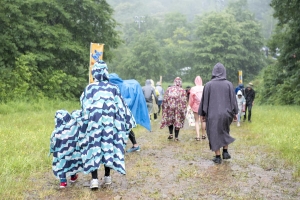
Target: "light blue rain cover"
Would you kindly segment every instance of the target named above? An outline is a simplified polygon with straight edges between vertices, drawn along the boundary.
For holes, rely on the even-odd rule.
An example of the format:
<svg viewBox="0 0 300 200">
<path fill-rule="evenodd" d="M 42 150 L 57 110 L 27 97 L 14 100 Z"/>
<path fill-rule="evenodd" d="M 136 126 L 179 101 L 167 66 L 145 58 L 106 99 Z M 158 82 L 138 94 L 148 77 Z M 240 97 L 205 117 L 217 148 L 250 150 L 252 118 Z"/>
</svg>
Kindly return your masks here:
<svg viewBox="0 0 300 200">
<path fill-rule="evenodd" d="M 133 79 L 127 80 L 122 80 L 116 73 L 112 73 L 110 74 L 109 75 L 109 81 L 114 84 L 118 85 L 119 89 L 120 87 L 121 94 L 132 113 L 136 121 L 136 123 L 144 127 L 148 130 L 151 131 L 151 125 L 147 107 L 146 103 L 140 83 Z"/>
</svg>

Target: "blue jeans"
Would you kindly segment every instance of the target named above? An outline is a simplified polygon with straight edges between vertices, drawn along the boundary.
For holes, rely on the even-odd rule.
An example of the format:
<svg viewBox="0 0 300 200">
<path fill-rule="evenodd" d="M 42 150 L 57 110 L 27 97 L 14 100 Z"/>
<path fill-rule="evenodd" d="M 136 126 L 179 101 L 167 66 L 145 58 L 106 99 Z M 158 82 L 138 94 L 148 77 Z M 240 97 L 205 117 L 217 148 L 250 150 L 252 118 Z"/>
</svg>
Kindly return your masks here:
<svg viewBox="0 0 300 200">
<path fill-rule="evenodd" d="M 159 109 L 158 114 L 160 113 L 161 109 L 161 107 L 163 100 L 158 100 L 157 104 Z"/>
</svg>

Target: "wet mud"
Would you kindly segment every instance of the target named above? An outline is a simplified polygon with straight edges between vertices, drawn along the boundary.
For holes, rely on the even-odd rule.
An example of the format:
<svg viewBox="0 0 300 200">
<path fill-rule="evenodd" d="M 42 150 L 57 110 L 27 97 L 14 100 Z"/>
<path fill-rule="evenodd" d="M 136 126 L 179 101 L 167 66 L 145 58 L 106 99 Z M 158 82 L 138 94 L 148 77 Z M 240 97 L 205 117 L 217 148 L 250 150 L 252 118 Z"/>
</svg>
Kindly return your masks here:
<svg viewBox="0 0 300 200">
<path fill-rule="evenodd" d="M 293 169 L 288 167 L 284 162 L 276 157 L 276 153 L 273 154 L 265 150 L 264 147 L 249 145 L 244 138 L 248 131 L 242 127 L 231 126 L 231 135 L 237 139 L 229 148 L 232 159 L 224 161 L 218 165 L 214 164 L 211 160 L 215 154 L 209 150 L 208 140 L 195 141 L 196 134 L 194 128 L 187 125 L 180 132 L 178 142 L 168 140 L 168 129 L 159 129 L 159 121 L 152 122 L 153 131 L 149 132 L 144 129 L 136 133 L 137 141 L 141 148 L 140 152 L 126 153 L 126 175 L 122 175 L 112 171 L 112 185 L 104 187 L 102 184 L 99 189 L 92 192 L 89 188 L 90 175 L 79 174 L 79 178 L 77 182 L 72 184 L 68 183 L 68 187 L 64 189 L 59 189 L 59 181 L 53 176 L 52 171 L 47 172 L 39 182 L 40 186 L 39 190 L 28 191 L 25 195 L 25 199 L 116 199 L 130 200 L 135 199 L 179 199 L 183 200 L 192 199 L 300 199 L 300 183 L 292 175 Z M 98 171 L 100 183 L 104 174 L 104 170 L 102 166 Z M 127 149 L 131 147 L 131 142 L 128 141 Z"/>
</svg>

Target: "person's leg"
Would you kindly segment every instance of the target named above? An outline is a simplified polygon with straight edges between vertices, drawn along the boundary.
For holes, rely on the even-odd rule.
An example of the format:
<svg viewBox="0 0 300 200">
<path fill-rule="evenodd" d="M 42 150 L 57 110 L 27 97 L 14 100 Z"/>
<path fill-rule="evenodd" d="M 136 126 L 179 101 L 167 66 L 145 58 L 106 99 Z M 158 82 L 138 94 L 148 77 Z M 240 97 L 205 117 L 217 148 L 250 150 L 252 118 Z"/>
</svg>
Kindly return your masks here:
<svg viewBox="0 0 300 200">
<path fill-rule="evenodd" d="M 75 182 L 77 180 L 78 176 L 78 174 L 73 174 L 75 175 L 71 175 L 70 182 Z"/>
<path fill-rule="evenodd" d="M 133 145 L 133 147 L 127 150 L 127 153 L 130 153 L 136 151 L 140 151 L 140 148 L 136 141 L 134 132 L 131 130 L 129 134 L 129 138 L 131 141 Z"/>
<path fill-rule="evenodd" d="M 247 109 L 248 105 L 246 103 L 245 108 L 245 113 L 244 117 L 243 122 L 245 122 L 247 113 Z"/>
<path fill-rule="evenodd" d="M 91 190 L 92 189 L 95 189 L 99 187 L 98 176 L 98 170 L 95 170 L 91 172 L 92 178 L 90 185 Z"/>
<path fill-rule="evenodd" d="M 92 178 L 93 179 L 98 179 L 98 170 L 95 170 L 91 172 Z"/>
<path fill-rule="evenodd" d="M 178 139 L 180 128 L 176 128 L 175 126 L 175 141 L 176 141 L 180 140 Z"/>
<path fill-rule="evenodd" d="M 60 188 L 64 188 L 67 187 L 67 183 L 66 174 L 62 174 L 61 176 L 60 174 Z"/>
<path fill-rule="evenodd" d="M 212 161 L 216 163 L 217 164 L 221 164 L 222 162 L 221 155 L 220 154 L 220 150 L 216 150 L 218 151 L 215 151 L 215 156 Z"/>
<path fill-rule="evenodd" d="M 104 166 L 105 172 L 105 176 L 110 176 L 110 172 L 111 168 Z"/>
<path fill-rule="evenodd" d="M 223 159 L 230 159 L 231 157 L 229 153 L 228 152 L 228 145 L 223 147 L 223 151 L 222 155 Z"/>
<path fill-rule="evenodd" d="M 161 108 L 162 100 L 159 100 L 158 103 L 158 109 L 159 107 L 158 115 L 160 115 Z"/>
<path fill-rule="evenodd" d="M 206 123 L 205 118 L 201 117 L 200 116 L 201 125 L 202 139 L 206 139 Z"/>
<path fill-rule="evenodd" d="M 169 125 L 171 126 L 168 126 L 169 130 L 169 135 L 168 139 L 173 139 L 173 129 L 174 129 L 173 125 Z"/>
<path fill-rule="evenodd" d="M 153 104 L 148 102 L 146 102 L 147 106 L 147 108 L 150 120 L 151 120 L 151 115 Z"/>
<path fill-rule="evenodd" d="M 112 183 L 110 174 L 110 170 L 111 170 L 108 166 L 107 168 L 104 164 L 105 173 L 104 178 L 104 184 L 108 185 Z"/>
<path fill-rule="evenodd" d="M 251 122 L 251 117 L 252 105 L 249 105 L 248 108 L 248 121 Z"/>
<path fill-rule="evenodd" d="M 240 124 L 241 112 L 239 112 L 237 116 L 237 126 L 240 126 Z"/>
<path fill-rule="evenodd" d="M 200 140 L 199 125 L 199 117 L 198 113 L 194 113 L 196 112 L 192 113 L 194 114 L 195 123 L 196 133 L 197 134 L 196 139 L 198 142 Z"/>
<path fill-rule="evenodd" d="M 137 147 L 138 145 L 136 141 L 134 132 L 131 130 L 130 129 L 129 138 L 133 145 L 133 147 Z"/>
<path fill-rule="evenodd" d="M 157 120 L 157 113 L 154 113 L 154 120 Z"/>
</svg>

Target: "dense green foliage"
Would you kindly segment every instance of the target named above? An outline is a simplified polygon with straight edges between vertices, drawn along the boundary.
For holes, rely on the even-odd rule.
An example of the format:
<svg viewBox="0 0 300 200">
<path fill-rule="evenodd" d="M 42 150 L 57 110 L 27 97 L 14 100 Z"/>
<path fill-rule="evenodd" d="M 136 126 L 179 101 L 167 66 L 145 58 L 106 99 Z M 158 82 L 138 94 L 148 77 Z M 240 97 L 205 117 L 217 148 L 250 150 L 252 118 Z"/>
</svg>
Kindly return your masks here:
<svg viewBox="0 0 300 200">
<path fill-rule="evenodd" d="M 246 1 L 241 1 L 235 4 L 231 4 L 226 12 L 217 14 L 218 13 L 212 13 L 200 19 L 199 25 L 196 34 L 198 39 L 195 42 L 195 58 L 199 63 L 195 68 L 194 74 L 198 71 L 203 71 L 206 76 L 205 80 L 209 80 L 210 77 L 211 67 L 214 61 L 218 61 L 222 63 L 226 66 L 227 78 L 228 79 L 235 83 L 237 82 L 237 71 L 242 70 L 245 75 L 244 78 L 250 80 L 260 71 L 265 64 L 264 63 L 260 49 L 263 45 L 263 40 L 259 30 L 261 30 L 259 24 L 254 19 L 250 12 L 246 8 Z"/>
<path fill-rule="evenodd" d="M 180 13 L 170 13 L 166 14 L 164 20 L 160 21 L 147 17 L 145 19 L 146 23 L 141 24 L 141 29 L 131 23 L 125 24 L 123 29 L 125 44 L 117 50 L 118 57 L 111 64 L 113 71 L 117 73 L 124 79 L 131 78 L 137 79 L 142 83 L 149 78 L 159 81 L 159 76 L 163 76 L 163 80 L 169 82 L 173 81 L 176 76 L 180 76 L 185 82 L 193 82 L 196 75 L 200 75 L 206 83 L 210 79 L 213 66 L 218 62 L 223 63 L 227 70 L 227 78 L 235 84 L 237 84 L 238 78 L 237 74 L 238 70 L 243 70 L 245 80 L 252 80 L 265 65 L 263 55 L 259 50 L 263 45 L 263 38 L 261 34 L 261 27 L 247 8 L 247 1 L 241 0 L 237 3 L 229 4 L 228 8 L 221 12 L 211 12 L 207 14 L 200 15 L 193 21 L 188 21 L 186 16 Z"/>
<path fill-rule="evenodd" d="M 149 0 L 145 1 L 135 0 L 107 0 L 107 2 L 111 4 L 115 11 L 114 15 L 117 21 L 123 24 L 134 21 L 134 16 L 138 16 L 142 15 L 151 17 L 152 18 L 156 18 L 163 22 L 165 13 L 179 12 L 186 17 L 189 22 L 193 21 L 197 15 L 200 15 L 211 12 L 218 12 L 225 9 L 230 3 L 237 2 L 241 0 L 178 0 Z M 272 0 L 247 0 L 247 7 L 253 14 L 254 12 L 255 19 L 259 21 L 262 25 L 262 34 L 267 40 L 271 35 L 276 22 L 272 16 L 273 10 L 269 5 Z"/>
<path fill-rule="evenodd" d="M 120 42 L 118 34 L 114 29 L 117 25 L 116 21 L 112 17 L 113 10 L 107 2 L 103 0 L 84 1 L 36 0 L 26 1 L 18 0 L 14 1 L 6 0 L 0 0 L 0 66 L 1 74 L 0 97 L 0 101 L 7 101 L 12 98 L 44 96 L 54 98 L 60 97 L 69 99 L 70 98 L 78 97 L 87 82 L 86 74 L 88 74 L 89 58 L 89 47 L 91 42 L 105 43 L 105 57 L 107 60 L 111 59 L 110 48 L 115 48 Z M 12 94 L 4 94 L 8 91 L 12 91 Z"/>
<path fill-rule="evenodd" d="M 279 21 L 276 32 L 269 43 L 270 48 L 272 52 L 275 52 L 278 47 L 280 54 L 276 63 L 267 68 L 264 74 L 263 88 L 261 89 L 263 103 L 276 104 L 295 104 L 300 105 L 300 64 L 299 60 L 300 52 L 300 40 L 299 36 L 300 28 L 300 14 L 298 10 L 300 2 L 295 0 L 273 0 L 271 4 L 275 11 L 274 15 Z"/>
<path fill-rule="evenodd" d="M 209 81 L 212 68 L 218 62 L 222 62 L 227 69 L 227 78 L 237 85 L 237 70 L 243 70 L 245 81 L 251 81 L 266 64 L 259 50 L 263 45 L 262 27 L 255 17 L 248 8 L 254 10 L 258 5 L 262 5 L 260 19 L 270 11 L 264 5 L 252 0 L 248 0 L 215 1 L 210 2 L 204 1 L 196 2 L 192 0 L 186 1 L 184 5 L 174 1 L 151 1 L 143 3 L 139 1 L 109 1 L 111 6 L 104 0 L 83 1 L 33 0 L 24 2 L 20 0 L 12 1 L 0 0 L 2 6 L 0 10 L 0 79 L 0 102 L 6 102 L 13 99 L 30 99 L 40 97 L 58 98 L 67 99 L 78 98 L 87 83 L 89 48 L 90 42 L 105 43 L 104 60 L 108 62 L 109 72 L 116 72 L 124 79 L 137 79 L 142 85 L 147 77 L 158 81 L 161 75 L 164 82 L 172 82 L 176 76 L 180 76 L 184 82 L 193 82 L 196 75 L 202 75 L 204 82 Z M 139 18 L 139 26 L 132 20 L 124 21 L 125 17 L 121 21 L 123 25 L 119 26 L 113 17 L 113 9 L 117 10 L 114 16 L 118 19 L 129 10 L 132 14 L 143 15 L 137 11 L 150 3 L 152 7 L 143 11 L 150 13 L 143 18 Z M 189 8 L 194 5 L 192 12 L 187 15 Z M 168 12 L 167 7 L 171 10 L 179 12 Z"/>
</svg>

